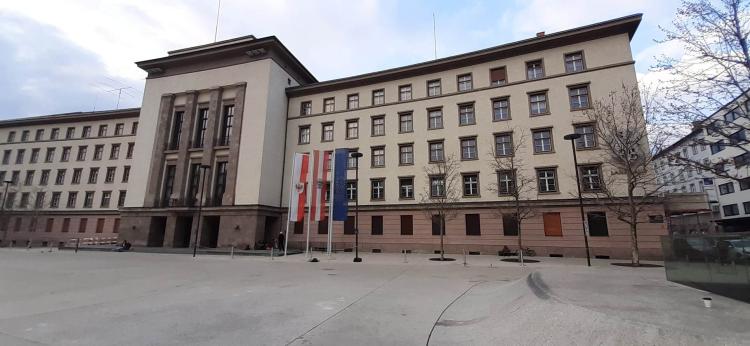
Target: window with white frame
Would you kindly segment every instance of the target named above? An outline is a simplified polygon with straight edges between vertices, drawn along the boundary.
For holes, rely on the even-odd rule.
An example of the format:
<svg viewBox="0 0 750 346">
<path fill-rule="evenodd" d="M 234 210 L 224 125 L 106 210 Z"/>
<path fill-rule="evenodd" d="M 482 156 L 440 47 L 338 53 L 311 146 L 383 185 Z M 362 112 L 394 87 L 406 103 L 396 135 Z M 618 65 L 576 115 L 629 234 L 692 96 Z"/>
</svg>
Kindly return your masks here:
<svg viewBox="0 0 750 346">
<path fill-rule="evenodd" d="M 557 192 L 556 172 L 554 168 L 545 168 L 541 169 L 537 169 L 538 189 L 539 193 L 544 193 Z"/>
</svg>

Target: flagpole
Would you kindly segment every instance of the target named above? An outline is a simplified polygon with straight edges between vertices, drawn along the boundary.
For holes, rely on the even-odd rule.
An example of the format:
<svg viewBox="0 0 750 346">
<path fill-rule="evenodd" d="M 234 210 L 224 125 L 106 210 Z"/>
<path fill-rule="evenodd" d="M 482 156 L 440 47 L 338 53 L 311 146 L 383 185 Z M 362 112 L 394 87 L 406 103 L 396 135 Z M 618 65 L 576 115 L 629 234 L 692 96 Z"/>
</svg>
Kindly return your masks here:
<svg viewBox="0 0 750 346">
<path fill-rule="evenodd" d="M 328 190 L 330 198 L 329 199 L 329 204 L 327 218 L 328 216 L 328 220 L 327 249 L 327 253 L 330 257 L 332 250 L 333 224 L 332 211 L 334 196 L 335 179 L 333 179 L 333 174 L 335 171 L 336 160 L 335 159 L 334 150 L 331 154 L 329 159 L 332 160 L 331 164 L 330 177 L 331 175 L 330 183 L 330 187 Z"/>
<path fill-rule="evenodd" d="M 306 249 L 305 254 L 307 258 L 310 254 L 309 247 L 310 239 L 311 210 L 311 196 L 312 196 L 310 187 L 312 186 L 312 179 L 314 167 L 315 162 L 310 162 L 315 160 L 313 155 L 308 155 L 308 171 L 307 184 L 305 188 L 307 209 L 308 213 L 307 214 Z M 312 163 L 312 169 L 310 169 Z"/>
</svg>

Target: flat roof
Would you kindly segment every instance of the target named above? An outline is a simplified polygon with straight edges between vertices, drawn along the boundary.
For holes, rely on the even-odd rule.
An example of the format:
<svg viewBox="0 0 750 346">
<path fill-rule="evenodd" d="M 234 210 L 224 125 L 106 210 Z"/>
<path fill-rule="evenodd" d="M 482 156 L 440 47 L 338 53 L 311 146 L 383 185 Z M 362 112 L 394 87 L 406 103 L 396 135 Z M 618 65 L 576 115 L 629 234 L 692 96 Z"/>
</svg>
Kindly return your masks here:
<svg viewBox="0 0 750 346">
<path fill-rule="evenodd" d="M 48 124 L 93 121 L 123 118 L 139 118 L 140 108 L 129 108 L 124 109 L 84 112 L 75 112 L 46 115 L 20 118 L 4 120 L 0 120 L 0 128 L 4 128 L 22 126 L 47 125 Z"/>
</svg>

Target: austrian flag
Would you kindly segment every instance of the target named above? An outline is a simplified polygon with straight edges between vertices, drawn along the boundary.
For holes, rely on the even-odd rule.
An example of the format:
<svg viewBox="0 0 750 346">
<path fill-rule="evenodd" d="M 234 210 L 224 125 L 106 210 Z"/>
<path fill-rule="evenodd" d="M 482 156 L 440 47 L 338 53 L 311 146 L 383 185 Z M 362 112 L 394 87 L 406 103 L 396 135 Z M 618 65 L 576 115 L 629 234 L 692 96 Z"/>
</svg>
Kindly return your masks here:
<svg viewBox="0 0 750 346">
<path fill-rule="evenodd" d="M 309 159 L 309 155 L 305 154 L 295 153 L 293 164 L 292 177 L 290 189 L 289 212 L 288 216 L 289 222 L 298 222 L 302 221 L 304 217 L 305 207 L 307 196 L 306 186 L 308 175 Z"/>
</svg>

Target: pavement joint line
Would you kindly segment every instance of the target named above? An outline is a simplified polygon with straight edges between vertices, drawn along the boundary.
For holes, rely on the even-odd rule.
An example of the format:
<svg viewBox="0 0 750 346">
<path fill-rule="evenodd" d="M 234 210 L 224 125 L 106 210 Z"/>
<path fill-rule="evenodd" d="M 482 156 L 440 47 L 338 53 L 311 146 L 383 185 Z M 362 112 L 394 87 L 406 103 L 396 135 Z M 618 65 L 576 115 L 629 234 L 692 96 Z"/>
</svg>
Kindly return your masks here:
<svg viewBox="0 0 750 346">
<path fill-rule="evenodd" d="M 297 340 L 301 340 L 303 337 L 327 322 L 345 311 L 355 304 L 373 293 L 383 287 L 387 284 L 395 280 L 400 277 L 410 269 L 406 268 L 398 274 L 384 282 L 379 285 L 355 300 L 346 306 L 317 324 L 308 330 L 304 333 L 296 337 L 287 343 L 286 346 L 289 346 Z"/>
<path fill-rule="evenodd" d="M 426 346 L 428 346 L 432 335 L 438 323 L 446 311 L 457 301 L 465 295 L 472 289 L 480 284 L 488 282 L 486 281 L 479 281 L 470 286 L 462 293 L 451 301 L 441 312 L 435 321 L 430 331 L 426 342 Z"/>
<path fill-rule="evenodd" d="M 41 342 L 29 339 L 11 334 L 10 334 L 6 332 L 0 331 L 0 334 L 8 336 L 12 338 L 39 345 L 50 345 Z"/>
</svg>

